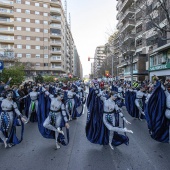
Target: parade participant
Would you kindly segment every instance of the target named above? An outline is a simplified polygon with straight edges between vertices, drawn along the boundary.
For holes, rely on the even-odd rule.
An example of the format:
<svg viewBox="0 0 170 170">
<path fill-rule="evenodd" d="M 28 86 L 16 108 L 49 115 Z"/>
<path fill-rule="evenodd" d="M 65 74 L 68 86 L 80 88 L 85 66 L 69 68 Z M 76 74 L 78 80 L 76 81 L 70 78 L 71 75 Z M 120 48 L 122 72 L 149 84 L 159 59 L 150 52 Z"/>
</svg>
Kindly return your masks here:
<svg viewBox="0 0 170 170">
<path fill-rule="evenodd" d="M 25 96 L 26 94 L 25 93 L 24 86 L 22 85 L 20 85 L 18 91 L 18 93 L 21 98 Z M 19 104 L 19 109 L 22 114 L 24 110 L 24 100 L 21 100 Z"/>
<path fill-rule="evenodd" d="M 124 132 L 133 133 L 132 131 L 127 129 L 128 128 L 122 128 L 117 126 L 119 126 L 119 122 L 117 122 L 117 118 L 116 113 L 116 111 L 123 120 L 124 121 L 128 124 L 132 124 L 130 122 L 126 120 L 126 119 L 120 110 L 120 109 L 115 102 L 116 98 L 117 98 L 117 94 L 116 94 L 112 92 L 110 92 L 110 97 L 107 101 L 106 98 L 102 96 L 96 91 L 94 92 L 99 95 L 97 96 L 100 97 L 100 98 L 103 102 L 103 121 L 105 125 L 111 133 L 110 134 L 109 140 L 109 144 L 112 150 L 113 148 L 112 143 L 112 139 L 114 135 L 112 134 L 115 132 Z"/>
<path fill-rule="evenodd" d="M 170 118 L 169 114 L 170 100 L 169 94 L 163 85 L 162 85 L 157 76 L 154 76 L 153 79 L 155 82 L 154 88 L 153 90 L 146 106 L 145 112 L 146 118 L 148 125 L 149 132 L 152 138 L 157 141 L 161 142 L 168 143 L 170 142 Z"/>
<path fill-rule="evenodd" d="M 29 94 L 19 99 L 21 100 L 27 98 L 28 101 L 25 101 L 29 103 L 25 104 L 29 107 L 25 107 L 25 112 L 27 113 L 25 113 L 28 117 L 28 122 L 29 122 L 33 112 L 35 113 L 33 122 L 36 121 L 37 121 L 36 115 L 38 110 L 38 95 L 41 93 L 36 91 L 37 89 L 36 85 L 35 87 L 34 85 L 31 92 L 29 92 Z"/>
<path fill-rule="evenodd" d="M 139 118 L 138 116 L 139 120 L 143 120 L 141 118 L 141 115 L 144 115 L 145 116 L 143 109 L 144 110 L 143 106 L 144 108 L 143 103 L 143 97 L 144 97 L 148 96 L 144 93 L 145 89 L 145 88 L 141 86 L 141 88 L 140 86 L 138 91 L 136 90 L 133 91 L 137 93 L 136 94 L 135 104 L 137 107 L 139 111 Z"/>
<path fill-rule="evenodd" d="M 79 90 L 75 90 L 77 89 L 77 86 L 74 84 L 72 84 L 71 90 L 67 90 L 65 91 L 67 94 L 66 107 L 66 111 L 69 117 L 69 120 L 76 119 L 76 117 L 80 117 L 83 111 L 83 107 L 82 106 L 79 112 L 77 112 L 77 107 L 81 105 L 82 105 L 80 101 L 80 96 L 77 94 L 75 93 Z"/>
<path fill-rule="evenodd" d="M 64 135 L 63 131 L 61 129 L 62 120 L 64 117 L 65 126 L 68 130 L 69 126 L 66 111 L 64 104 L 62 101 L 63 99 L 63 93 L 62 95 L 59 91 L 53 95 L 46 91 L 45 94 L 49 96 L 51 100 L 50 109 L 48 117 L 45 120 L 43 124 L 44 128 L 48 129 L 54 132 L 55 132 L 56 148 L 56 149 L 60 149 L 60 144 L 59 146 L 58 139 L 59 133 L 63 134 Z"/>
<path fill-rule="evenodd" d="M 5 83 L 1 81 L 0 84 L 0 94 L 4 91 L 4 87 L 7 85 L 9 85 L 11 80 L 12 80 L 11 76 L 6 84 Z"/>
<path fill-rule="evenodd" d="M 12 138 L 14 137 L 14 133 L 16 133 L 16 130 L 12 130 L 15 128 L 14 121 L 15 123 L 16 121 L 16 119 L 15 112 L 17 116 L 21 118 L 22 122 L 26 123 L 27 121 L 27 120 L 20 112 L 17 107 L 17 105 L 13 100 L 13 93 L 9 92 L 8 92 L 6 96 L 6 99 L 2 100 L 2 104 L 1 105 L 2 111 L 0 115 L 0 137 L 3 141 L 6 149 L 7 146 L 11 147 L 12 145 L 10 144 L 17 144 L 22 140 L 22 135 L 20 141 L 16 138 L 14 140 L 10 138 Z M 15 118 L 15 121 L 14 120 Z"/>
</svg>

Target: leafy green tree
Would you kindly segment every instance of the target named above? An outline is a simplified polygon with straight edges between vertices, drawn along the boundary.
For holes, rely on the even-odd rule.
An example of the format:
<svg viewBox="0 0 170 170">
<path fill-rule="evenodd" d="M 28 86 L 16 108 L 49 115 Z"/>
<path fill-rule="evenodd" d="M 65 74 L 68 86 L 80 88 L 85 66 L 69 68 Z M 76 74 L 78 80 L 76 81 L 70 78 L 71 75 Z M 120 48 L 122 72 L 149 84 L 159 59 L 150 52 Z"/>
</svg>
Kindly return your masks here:
<svg viewBox="0 0 170 170">
<path fill-rule="evenodd" d="M 36 83 L 40 83 L 44 82 L 44 79 L 43 78 L 39 73 L 36 78 L 35 76 L 35 81 Z"/>
<path fill-rule="evenodd" d="M 22 65 L 18 64 L 16 64 L 16 65 L 9 68 L 7 68 L 3 69 L 2 73 L 0 74 L 2 74 L 2 78 L 0 79 L 4 82 L 7 82 L 10 77 L 13 79 L 10 81 L 10 85 L 18 84 L 18 85 L 22 83 L 24 80 L 25 73 L 24 71 L 24 67 Z"/>
<path fill-rule="evenodd" d="M 43 78 L 44 82 L 54 82 L 55 80 L 53 76 L 44 76 Z"/>
</svg>

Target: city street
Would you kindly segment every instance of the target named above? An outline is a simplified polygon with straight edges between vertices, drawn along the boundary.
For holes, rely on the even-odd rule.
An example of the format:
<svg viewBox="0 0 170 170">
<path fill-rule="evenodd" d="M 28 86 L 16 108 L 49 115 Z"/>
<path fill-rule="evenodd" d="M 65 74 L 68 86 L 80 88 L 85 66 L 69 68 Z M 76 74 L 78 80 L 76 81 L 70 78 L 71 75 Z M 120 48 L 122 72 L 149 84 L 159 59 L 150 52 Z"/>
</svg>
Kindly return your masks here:
<svg viewBox="0 0 170 170">
<path fill-rule="evenodd" d="M 156 142 L 150 138 L 145 121 L 134 120 L 126 114 L 125 115 L 132 124 L 128 128 L 134 131 L 134 135 L 128 134 L 130 141 L 129 146 L 123 145 L 111 150 L 109 146 L 102 146 L 93 144 L 89 142 L 86 138 L 85 134 L 86 114 L 86 109 L 85 114 L 80 118 L 71 122 L 70 123 L 70 143 L 67 147 L 62 146 L 60 150 L 55 150 L 55 141 L 43 138 L 40 134 L 38 130 L 37 123 L 29 123 L 25 128 L 24 139 L 21 144 L 11 148 L 5 149 L 3 144 L 0 144 L 0 169 L 3 170 L 35 170 L 33 169 L 40 170 L 84 170 L 133 170 L 169 170 L 170 164 L 169 157 L 170 159 L 170 145 Z"/>
</svg>

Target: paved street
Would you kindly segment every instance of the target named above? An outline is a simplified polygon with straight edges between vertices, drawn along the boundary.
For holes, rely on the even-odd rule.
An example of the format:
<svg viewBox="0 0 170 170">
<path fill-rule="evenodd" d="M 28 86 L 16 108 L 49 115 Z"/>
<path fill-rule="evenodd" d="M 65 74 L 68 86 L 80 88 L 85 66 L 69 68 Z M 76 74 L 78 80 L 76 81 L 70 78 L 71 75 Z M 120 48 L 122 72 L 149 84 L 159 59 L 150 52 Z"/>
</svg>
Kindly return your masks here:
<svg viewBox="0 0 170 170">
<path fill-rule="evenodd" d="M 120 146 L 113 151 L 109 146 L 102 146 L 93 144 L 88 141 L 85 136 L 86 113 L 82 117 L 70 123 L 70 144 L 66 147 L 62 146 L 60 150 L 54 150 L 55 142 L 56 141 L 43 138 L 40 134 L 36 123 L 31 123 L 26 126 L 25 130 L 24 139 L 21 144 L 9 149 L 4 149 L 4 145 L 0 144 L 0 170 L 68 170 L 133 170 L 170 170 L 170 145 L 166 144 L 159 143 L 151 139 L 148 133 L 146 123 L 145 121 L 141 122 L 137 120 L 134 120 L 125 114 L 126 117 L 131 121 L 132 125 L 129 125 L 129 129 L 133 129 L 134 133 L 133 135 L 129 134 L 130 142 L 129 146 L 124 145 Z"/>
</svg>

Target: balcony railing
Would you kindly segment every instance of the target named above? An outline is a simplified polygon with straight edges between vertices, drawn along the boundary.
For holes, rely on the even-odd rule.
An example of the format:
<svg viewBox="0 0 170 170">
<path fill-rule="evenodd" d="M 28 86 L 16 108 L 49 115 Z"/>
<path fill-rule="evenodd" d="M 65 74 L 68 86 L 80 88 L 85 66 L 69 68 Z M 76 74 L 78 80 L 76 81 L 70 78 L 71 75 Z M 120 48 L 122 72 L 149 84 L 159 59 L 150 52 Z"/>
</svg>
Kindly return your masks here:
<svg viewBox="0 0 170 170">
<path fill-rule="evenodd" d="M 13 1 L 1 0 L 0 0 L 0 4 L 6 4 L 13 5 Z"/>
<path fill-rule="evenodd" d="M 55 3 L 60 5 L 60 4 L 59 0 L 51 0 L 52 3 Z"/>
<path fill-rule="evenodd" d="M 122 22 L 130 12 L 131 14 L 135 13 L 135 9 L 133 8 L 129 8 L 129 10 L 128 8 L 122 16 L 120 20 L 120 22 Z"/>
<path fill-rule="evenodd" d="M 0 36 L 0 40 L 6 40 L 11 41 L 9 40 L 14 40 L 14 37 L 6 36 Z"/>
<path fill-rule="evenodd" d="M 133 19 L 129 19 L 122 27 L 121 33 L 122 32 L 128 28 L 129 26 L 134 27 L 135 25 L 135 20 Z"/>
<path fill-rule="evenodd" d="M 4 13 L 13 14 L 13 10 L 9 9 L 0 8 L 0 13 Z"/>
<path fill-rule="evenodd" d="M 51 16 L 51 20 L 56 20 L 61 21 L 61 17 Z"/>
<path fill-rule="evenodd" d="M 60 13 L 61 11 L 61 9 L 57 8 L 50 8 L 50 10 L 56 12 Z"/>
<path fill-rule="evenodd" d="M 8 27 L 9 28 L 5 27 L 1 27 L 3 28 L 0 28 L 0 32 L 3 32 L 8 31 L 6 32 L 10 31 L 8 32 L 14 32 L 14 28 L 12 29 Z"/>
</svg>

